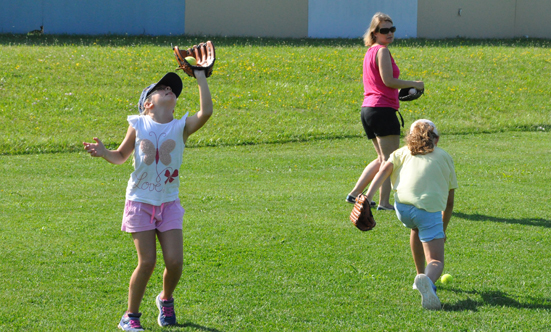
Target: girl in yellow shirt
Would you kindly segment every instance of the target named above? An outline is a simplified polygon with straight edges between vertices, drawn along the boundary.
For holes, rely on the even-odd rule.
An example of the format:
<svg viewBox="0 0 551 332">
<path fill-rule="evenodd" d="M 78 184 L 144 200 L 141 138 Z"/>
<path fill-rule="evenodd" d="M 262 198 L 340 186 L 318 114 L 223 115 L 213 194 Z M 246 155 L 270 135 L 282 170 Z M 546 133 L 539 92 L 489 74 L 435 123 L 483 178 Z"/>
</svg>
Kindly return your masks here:
<svg viewBox="0 0 551 332">
<path fill-rule="evenodd" d="M 413 123 L 406 138 L 407 145 L 393 152 L 374 178 L 366 194 L 367 198 L 371 202 L 374 194 L 385 180 L 390 177 L 394 194 L 396 214 L 399 220 L 407 227 L 411 229 L 410 244 L 417 271 L 414 286 L 422 295 L 422 307 L 432 310 L 441 310 L 441 304 L 436 292 L 435 283 L 441 275 L 444 267 L 444 254 L 445 232 L 453 211 L 454 197 L 454 190 L 458 187 L 452 157 L 446 152 L 437 146 L 440 136 L 436 127 L 430 120 L 422 119 Z M 425 259 L 427 263 L 425 268 Z"/>
</svg>

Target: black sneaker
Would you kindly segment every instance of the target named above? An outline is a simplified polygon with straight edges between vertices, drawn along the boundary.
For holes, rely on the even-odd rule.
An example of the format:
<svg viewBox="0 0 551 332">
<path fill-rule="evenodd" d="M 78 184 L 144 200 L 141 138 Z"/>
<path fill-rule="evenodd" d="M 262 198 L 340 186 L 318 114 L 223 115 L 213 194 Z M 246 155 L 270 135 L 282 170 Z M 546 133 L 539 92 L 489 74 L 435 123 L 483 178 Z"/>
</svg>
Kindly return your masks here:
<svg viewBox="0 0 551 332">
<path fill-rule="evenodd" d="M 345 201 L 349 203 L 354 204 L 356 203 L 356 197 L 350 196 L 352 195 L 347 195 L 346 199 Z M 371 200 L 370 205 L 371 207 L 375 207 L 376 206 L 376 202 L 372 201 Z"/>
<path fill-rule="evenodd" d="M 356 197 L 350 196 L 352 195 L 347 195 L 346 200 L 346 202 L 353 204 L 357 203 L 356 202 Z"/>
</svg>

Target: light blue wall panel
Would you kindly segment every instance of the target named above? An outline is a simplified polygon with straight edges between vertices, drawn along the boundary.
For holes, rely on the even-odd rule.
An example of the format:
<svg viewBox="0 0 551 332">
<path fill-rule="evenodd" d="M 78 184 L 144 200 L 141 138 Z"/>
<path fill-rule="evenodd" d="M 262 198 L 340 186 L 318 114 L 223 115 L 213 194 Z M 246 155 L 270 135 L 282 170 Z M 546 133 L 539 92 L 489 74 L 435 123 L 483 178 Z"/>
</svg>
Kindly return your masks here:
<svg viewBox="0 0 551 332">
<path fill-rule="evenodd" d="M 376 12 L 382 12 L 391 16 L 397 29 L 395 36 L 399 38 L 417 37 L 417 16 L 418 0 L 412 0 L 309 0 L 308 11 L 308 36 L 314 38 L 355 38 L 363 36 L 369 25 L 372 17 Z"/>
<path fill-rule="evenodd" d="M 185 0 L 71 0 L 15 0 L 10 1 L 0 0 L 0 33 L 25 33 L 44 25 L 45 33 L 58 34 L 125 34 L 136 35 L 140 34 L 155 35 L 177 35 L 184 34 Z"/>
</svg>

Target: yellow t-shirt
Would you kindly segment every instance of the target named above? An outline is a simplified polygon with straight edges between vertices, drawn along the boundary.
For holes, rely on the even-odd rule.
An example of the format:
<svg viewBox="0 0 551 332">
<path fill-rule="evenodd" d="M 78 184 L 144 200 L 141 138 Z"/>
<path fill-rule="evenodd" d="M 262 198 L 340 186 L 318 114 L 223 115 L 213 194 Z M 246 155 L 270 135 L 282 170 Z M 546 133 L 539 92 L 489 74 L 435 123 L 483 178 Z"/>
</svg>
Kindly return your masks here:
<svg viewBox="0 0 551 332">
<path fill-rule="evenodd" d="M 432 212 L 444 211 L 446 207 L 449 191 L 458 187 L 453 161 L 452 157 L 445 151 L 441 148 L 435 147 L 434 151 L 425 155 L 419 155 L 413 156 L 406 145 L 405 146 L 393 152 L 387 161 L 393 163 L 393 171 L 391 175 L 392 189 L 394 192 L 395 201 L 404 204 L 408 204 L 427 211 Z"/>
</svg>

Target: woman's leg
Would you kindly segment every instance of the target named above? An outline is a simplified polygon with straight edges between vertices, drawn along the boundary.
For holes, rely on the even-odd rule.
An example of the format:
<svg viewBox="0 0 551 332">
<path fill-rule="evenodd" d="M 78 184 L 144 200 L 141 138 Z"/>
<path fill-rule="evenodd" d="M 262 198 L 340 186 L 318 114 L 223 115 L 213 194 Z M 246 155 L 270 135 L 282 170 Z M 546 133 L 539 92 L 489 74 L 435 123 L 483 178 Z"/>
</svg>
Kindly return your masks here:
<svg viewBox="0 0 551 332">
<path fill-rule="evenodd" d="M 387 135 L 389 136 L 376 137 L 377 141 L 378 149 L 376 146 L 376 150 L 378 154 L 378 159 L 381 160 L 381 165 L 387 160 L 392 152 L 399 148 L 400 139 L 400 135 Z M 380 195 L 379 205 L 388 208 L 393 208 L 389 201 L 391 188 L 390 176 L 382 185 L 379 193 Z"/>
<path fill-rule="evenodd" d="M 425 270 L 425 274 L 435 283 L 440 277 L 442 273 L 444 266 L 444 250 L 445 238 L 437 239 L 427 242 L 423 242 L 423 248 L 425 253 L 425 257 L 427 264 Z"/>
<path fill-rule="evenodd" d="M 368 186 L 375 176 L 379 170 L 381 163 L 379 159 L 377 158 L 367 165 L 362 173 L 355 186 L 349 195 L 355 197 L 359 194 L 363 192 Z"/>
<path fill-rule="evenodd" d="M 357 195 L 365 190 L 378 172 L 380 168 L 385 160 L 383 152 L 381 149 L 378 138 L 373 138 L 372 142 L 377 154 L 377 158 L 367 165 L 361 175 L 352 191 L 350 193 L 351 196 L 356 197 Z"/>
<path fill-rule="evenodd" d="M 132 235 L 138 256 L 138 265 L 134 271 L 130 280 L 128 300 L 128 311 L 132 313 L 138 313 L 140 305 L 144 295 L 146 287 L 155 267 L 156 261 L 156 243 L 155 230 L 133 233 Z"/>
<path fill-rule="evenodd" d="M 422 243 L 419 238 L 419 233 L 418 229 L 411 229 L 410 238 L 410 244 L 411 250 L 415 265 L 417 274 L 425 274 L 425 255 Z"/>
<path fill-rule="evenodd" d="M 183 237 L 181 229 L 175 229 L 164 232 L 158 232 L 157 235 L 162 248 L 165 265 L 165 269 L 163 277 L 163 291 L 161 295 L 161 299 L 166 300 L 170 300 L 182 274 L 183 264 Z"/>
</svg>

